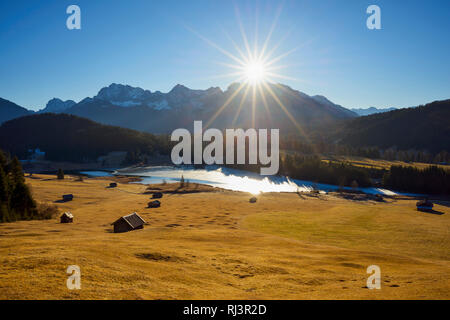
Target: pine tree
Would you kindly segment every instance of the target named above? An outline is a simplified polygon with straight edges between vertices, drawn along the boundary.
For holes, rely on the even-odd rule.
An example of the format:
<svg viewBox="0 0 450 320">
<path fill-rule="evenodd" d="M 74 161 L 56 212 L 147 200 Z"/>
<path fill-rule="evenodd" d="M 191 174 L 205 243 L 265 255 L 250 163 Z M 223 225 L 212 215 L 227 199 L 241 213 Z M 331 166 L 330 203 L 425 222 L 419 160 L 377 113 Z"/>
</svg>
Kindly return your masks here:
<svg viewBox="0 0 450 320">
<path fill-rule="evenodd" d="M 32 219 L 33 215 L 37 213 L 36 208 L 36 204 L 32 197 L 31 192 L 27 185 L 24 183 L 18 183 L 15 187 L 11 196 L 10 205 L 10 209 L 16 213 L 16 219 Z"/>
<path fill-rule="evenodd" d="M 57 175 L 57 179 L 61 180 L 64 179 L 64 173 L 62 169 L 60 169 L 62 168 L 58 169 Z"/>
<path fill-rule="evenodd" d="M 6 173 L 7 167 L 8 166 L 7 159 L 4 153 L 0 149 L 0 222 L 10 222 L 9 211 L 9 185 L 10 185 L 8 177 Z"/>
<path fill-rule="evenodd" d="M 182 174 L 180 181 L 180 187 L 183 188 L 185 183 L 184 177 Z"/>
<path fill-rule="evenodd" d="M 9 164 L 6 157 L 0 149 L 0 222 L 10 222 L 18 220 L 42 218 L 39 213 L 36 203 L 32 196 L 31 190 L 25 183 L 25 179 L 21 164 L 16 156 Z"/>
<path fill-rule="evenodd" d="M 9 191 L 7 177 L 2 167 L 0 165 L 0 204 L 8 205 L 9 193 Z"/>
<path fill-rule="evenodd" d="M 7 209 L 7 205 L 1 202 L 0 203 L 0 223 L 3 222 L 8 222 L 10 221 L 8 207 Z"/>
<path fill-rule="evenodd" d="M 7 168 L 8 161 L 6 156 L 2 150 L 0 150 L 0 166 L 5 172 L 6 174 Z"/>
<path fill-rule="evenodd" d="M 18 184 L 25 183 L 25 180 L 21 164 L 17 157 L 14 157 L 10 165 L 10 169 L 12 181 L 13 188 Z"/>
</svg>

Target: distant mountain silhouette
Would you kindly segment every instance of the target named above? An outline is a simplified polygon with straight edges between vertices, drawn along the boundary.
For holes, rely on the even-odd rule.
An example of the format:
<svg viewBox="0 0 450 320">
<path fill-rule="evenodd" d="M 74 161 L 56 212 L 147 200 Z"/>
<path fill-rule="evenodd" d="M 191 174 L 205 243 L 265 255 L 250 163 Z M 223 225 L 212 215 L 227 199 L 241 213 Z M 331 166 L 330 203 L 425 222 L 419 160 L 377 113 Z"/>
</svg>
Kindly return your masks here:
<svg viewBox="0 0 450 320">
<path fill-rule="evenodd" d="M 395 110 L 398 110 L 395 108 L 383 108 L 381 109 L 373 107 L 368 107 L 370 108 L 357 108 L 349 109 L 353 112 L 354 112 L 360 116 L 364 116 L 373 114 L 387 112 Z"/>
<path fill-rule="evenodd" d="M 334 103 L 329 100 L 324 96 L 320 95 L 316 95 L 311 97 L 312 98 L 318 102 L 324 105 L 327 105 L 333 108 L 335 108 L 342 111 L 343 112 L 349 116 L 347 117 L 354 117 L 359 115 L 353 111 L 343 107 L 340 105 Z"/>
<path fill-rule="evenodd" d="M 391 147 L 396 147 L 403 150 L 412 149 L 424 149 L 433 152 L 439 152 L 443 150 L 450 151 L 450 99 L 448 100 L 436 101 L 426 105 L 413 108 L 400 109 L 388 112 L 355 118 L 348 121 L 341 125 L 338 131 L 332 134 L 331 139 L 343 144 L 357 147 L 376 146 L 385 149 Z"/>
<path fill-rule="evenodd" d="M 268 85 L 272 93 L 266 92 L 263 101 L 257 100 L 253 108 L 251 87 L 245 97 L 245 88 L 238 93 L 240 84 L 234 83 L 224 91 L 219 88 L 212 88 L 205 90 L 193 90 L 178 84 L 169 93 L 153 92 L 128 86 L 113 84 L 103 89 L 93 98 L 87 98 L 62 111 L 67 114 L 56 115 L 47 113 L 30 116 L 33 112 L 0 98 L 0 120 L 4 121 L 16 117 L 20 118 L 4 123 L 0 128 L 1 142 L 5 149 L 16 152 L 24 152 L 30 148 L 40 148 L 47 151 L 41 144 L 52 147 L 56 155 L 58 150 L 51 141 L 58 139 L 59 147 L 63 148 L 70 159 L 76 158 L 76 148 L 70 150 L 75 134 L 92 142 L 96 133 L 114 139 L 120 139 L 120 135 L 139 137 L 135 131 L 115 130 L 113 135 L 109 136 L 109 127 L 100 125 L 100 123 L 152 133 L 168 133 L 177 128 L 192 129 L 193 120 L 203 120 L 205 126 L 222 129 L 227 128 L 250 128 L 254 117 L 257 128 L 279 128 L 282 134 L 296 134 L 305 135 L 313 142 L 323 141 L 356 147 L 370 147 L 427 150 L 434 153 L 450 149 L 450 100 L 437 101 L 420 107 L 395 110 L 357 118 L 353 113 L 321 96 L 312 97 L 283 85 Z M 96 148 L 100 154 L 108 150 L 130 150 L 123 145 L 114 144 L 104 148 L 101 143 L 106 142 L 100 139 L 100 143 L 93 144 L 92 155 L 97 155 Z M 46 106 L 54 110 L 62 110 L 58 107 L 73 104 L 56 100 Z M 85 128 L 99 128 L 87 133 Z M 136 146 L 136 142 L 127 141 L 132 146 Z M 136 149 L 146 149 L 140 145 Z M 79 117 L 88 118 L 94 122 Z"/>
<path fill-rule="evenodd" d="M 337 120 L 354 117 L 358 115 L 339 105 L 333 103 L 323 96 L 316 96 L 312 97 L 282 84 L 267 84 L 271 91 L 264 90 L 264 98 L 258 94 L 253 104 L 253 87 L 242 86 L 238 83 L 233 83 L 224 92 L 218 87 L 214 87 L 204 90 L 194 90 L 178 84 L 168 93 L 157 91 L 153 92 L 136 87 L 114 83 L 106 87 L 102 88 L 94 98 L 86 98 L 77 103 L 71 100 L 64 101 L 56 98 L 49 101 L 46 107 L 38 112 L 67 113 L 90 119 L 100 123 L 114 125 L 154 133 L 169 133 L 177 128 L 191 128 L 194 120 L 203 120 L 205 124 L 213 118 L 209 126 L 221 129 L 235 127 L 278 128 L 285 132 L 298 132 L 300 129 L 306 131 L 312 128 L 333 123 Z M 13 114 L 9 119 L 16 118 Z"/>
<path fill-rule="evenodd" d="M 59 113 L 63 112 L 71 107 L 76 104 L 76 102 L 72 100 L 63 101 L 63 100 L 56 98 L 52 98 L 47 104 L 45 108 L 39 111 L 39 113 L 50 113 L 48 112 L 55 113 Z"/>
<path fill-rule="evenodd" d="M 299 130 L 298 126 L 306 129 L 333 122 L 338 119 L 343 119 L 357 116 L 350 111 L 329 101 L 324 97 L 320 99 L 312 97 L 281 84 L 268 84 L 275 98 L 266 89 L 264 99 L 257 94 L 255 103 L 253 103 L 252 92 L 253 88 L 242 88 L 239 92 L 240 84 L 234 83 L 224 91 L 217 87 L 213 87 L 206 90 L 193 90 L 178 84 L 169 93 L 153 92 L 125 85 L 113 84 L 100 90 L 94 98 L 86 98 L 64 112 L 85 117 L 101 123 L 115 125 L 155 133 L 168 133 L 177 128 L 191 128 L 194 120 L 203 120 L 205 125 L 210 119 L 214 119 L 209 126 L 221 129 L 234 127 L 279 128 L 285 132 L 294 132 Z M 253 115 L 253 104 L 255 108 Z M 253 116 L 255 121 L 253 126 Z"/>
<path fill-rule="evenodd" d="M 8 100 L 0 98 L 0 124 L 6 121 L 26 115 L 34 113 Z"/>
</svg>

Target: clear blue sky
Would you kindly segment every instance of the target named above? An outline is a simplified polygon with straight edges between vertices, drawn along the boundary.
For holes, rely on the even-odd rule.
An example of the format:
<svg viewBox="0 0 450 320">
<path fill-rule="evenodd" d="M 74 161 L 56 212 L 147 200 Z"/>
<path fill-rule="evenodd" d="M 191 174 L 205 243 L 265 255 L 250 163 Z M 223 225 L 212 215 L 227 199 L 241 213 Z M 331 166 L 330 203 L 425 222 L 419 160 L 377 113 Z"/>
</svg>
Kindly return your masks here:
<svg viewBox="0 0 450 320">
<path fill-rule="evenodd" d="M 257 34 L 260 45 L 268 33 L 279 6 L 283 4 L 281 14 L 269 45 L 269 50 L 285 37 L 275 53 L 281 54 L 297 47 L 296 51 L 279 61 L 279 65 L 290 66 L 278 72 L 294 79 L 281 79 L 277 81 L 309 94 L 323 94 L 333 101 L 347 107 L 407 107 L 450 97 L 450 0 L 421 1 L 339 0 L 234 1 L 213 0 L 169 1 L 113 1 L 109 0 L 81 1 L 29 1 L 18 0 L 0 2 L 0 96 L 28 108 L 36 110 L 43 107 L 49 99 L 56 97 L 78 101 L 88 96 L 94 96 L 100 88 L 115 82 L 166 92 L 179 83 L 198 90 L 217 85 L 224 89 L 233 81 L 234 77 L 215 77 L 234 71 L 218 62 L 233 63 L 233 61 L 189 30 L 195 30 L 221 47 L 237 55 L 232 43 L 223 30 L 240 46 L 244 48 L 235 9 L 237 7 L 248 38 L 251 43 Z M 366 7 L 375 3 L 381 7 L 382 30 L 367 30 L 366 25 Z M 66 7 L 75 3 L 81 7 L 81 30 L 67 30 L 66 25 Z"/>
</svg>

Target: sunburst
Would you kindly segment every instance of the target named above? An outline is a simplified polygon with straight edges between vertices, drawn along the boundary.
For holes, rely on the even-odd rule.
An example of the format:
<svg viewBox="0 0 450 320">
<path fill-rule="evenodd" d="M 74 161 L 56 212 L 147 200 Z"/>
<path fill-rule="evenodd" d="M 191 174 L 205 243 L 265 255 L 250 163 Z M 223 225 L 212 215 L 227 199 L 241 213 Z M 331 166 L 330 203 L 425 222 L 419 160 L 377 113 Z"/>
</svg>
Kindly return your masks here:
<svg viewBox="0 0 450 320">
<path fill-rule="evenodd" d="M 234 125 L 244 104 L 244 100 L 249 96 L 251 100 L 252 114 L 252 126 L 255 127 L 256 100 L 261 100 L 270 119 L 270 112 L 266 97 L 270 96 L 293 123 L 301 135 L 306 136 L 301 127 L 282 102 L 271 87 L 277 79 L 282 79 L 297 80 L 297 79 L 281 74 L 280 70 L 289 68 L 289 65 L 279 65 L 278 63 L 298 49 L 296 48 L 285 52 L 274 57 L 275 53 L 287 36 L 281 38 L 273 47 L 270 47 L 271 39 L 281 13 L 281 6 L 277 11 L 274 20 L 262 46 L 258 49 L 258 43 L 256 35 L 253 48 L 251 47 L 245 30 L 241 21 L 238 8 L 236 6 L 236 15 L 242 38 L 244 48 L 239 47 L 235 42 L 224 29 L 225 34 L 236 50 L 237 54 L 233 54 L 212 41 L 206 38 L 191 28 L 187 28 L 232 61 L 226 62 L 218 62 L 223 65 L 234 71 L 220 75 L 216 77 L 233 77 L 234 81 L 240 84 L 233 93 L 209 120 L 203 128 L 207 128 L 223 111 L 226 107 L 230 105 L 242 90 L 245 89 L 235 116 L 233 120 Z"/>
<path fill-rule="evenodd" d="M 256 85 L 257 83 L 265 81 L 267 76 L 267 67 L 264 63 L 264 62 L 258 59 L 254 60 L 252 60 L 247 63 L 244 67 L 244 74 L 246 78 L 246 81 L 252 84 L 252 85 Z"/>
</svg>

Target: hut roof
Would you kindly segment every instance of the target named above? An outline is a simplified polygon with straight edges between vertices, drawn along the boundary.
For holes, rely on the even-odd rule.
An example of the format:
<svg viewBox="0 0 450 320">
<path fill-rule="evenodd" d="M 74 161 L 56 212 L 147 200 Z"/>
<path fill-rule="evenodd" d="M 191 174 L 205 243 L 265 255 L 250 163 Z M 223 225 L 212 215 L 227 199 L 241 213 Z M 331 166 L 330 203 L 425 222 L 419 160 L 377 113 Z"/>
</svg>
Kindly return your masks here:
<svg viewBox="0 0 450 320">
<path fill-rule="evenodd" d="M 130 225 L 133 229 L 145 224 L 145 220 L 141 217 L 135 212 L 134 213 L 124 216 L 120 218 L 113 223 L 111 224 L 114 224 L 123 219 L 126 222 Z"/>
<path fill-rule="evenodd" d="M 69 218 L 73 218 L 73 214 L 70 212 L 64 212 L 61 216 L 61 217 L 66 216 Z"/>
</svg>

